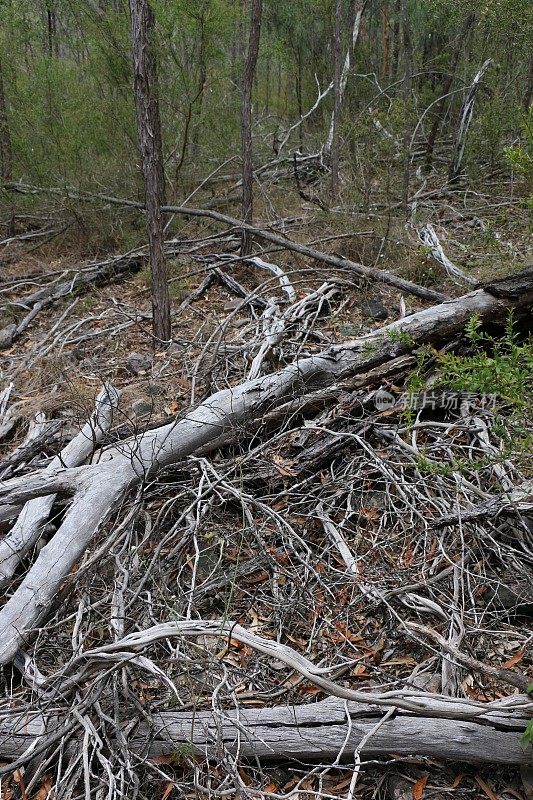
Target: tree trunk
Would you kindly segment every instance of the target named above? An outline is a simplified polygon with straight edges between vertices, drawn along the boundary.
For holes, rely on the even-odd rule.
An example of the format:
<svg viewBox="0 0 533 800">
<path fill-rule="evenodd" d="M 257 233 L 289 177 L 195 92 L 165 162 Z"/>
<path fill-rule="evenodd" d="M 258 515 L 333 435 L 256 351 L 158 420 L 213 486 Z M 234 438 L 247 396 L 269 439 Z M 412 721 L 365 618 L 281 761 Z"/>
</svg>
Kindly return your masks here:
<svg viewBox="0 0 533 800">
<path fill-rule="evenodd" d="M 433 123 L 428 137 L 426 149 L 426 169 L 431 169 L 435 144 L 444 116 L 446 106 L 446 102 L 454 80 L 459 60 L 463 51 L 465 42 L 475 22 L 475 14 L 471 13 L 466 18 L 463 25 L 455 48 L 452 55 L 449 71 L 447 75 L 441 90 L 441 96 L 436 105 Z"/>
<path fill-rule="evenodd" d="M 330 130 L 331 144 L 329 141 L 331 156 L 331 196 L 334 201 L 338 198 L 339 182 L 339 136 L 338 132 L 341 107 L 341 30 L 342 0 L 336 0 L 335 13 L 334 56 L 334 106 L 331 126 Z"/>
<path fill-rule="evenodd" d="M 46 5 L 47 42 L 48 44 L 48 54 L 50 58 L 59 56 L 59 50 L 57 38 L 57 25 L 56 12 L 50 0 L 47 0 Z"/>
<path fill-rule="evenodd" d="M 297 64 L 295 80 L 295 88 L 298 112 L 298 118 L 302 119 L 304 113 L 303 111 L 302 88 L 302 56 L 301 49 L 298 45 L 296 49 L 296 60 Z M 300 151 L 303 151 L 303 125 L 300 125 L 298 130 Z"/>
<path fill-rule="evenodd" d="M 242 145 L 242 218 L 245 223 L 252 224 L 253 220 L 253 161 L 252 138 L 252 93 L 254 76 L 258 57 L 262 14 L 262 0 L 252 0 L 250 29 L 248 49 L 244 70 L 242 110 L 242 125 L 241 129 Z M 242 236 L 241 255 L 245 256 L 250 254 L 252 247 L 252 239 L 249 232 L 243 230 Z"/>
<path fill-rule="evenodd" d="M 12 178 L 12 169 L 13 165 L 12 156 L 12 148 L 6 97 L 5 94 L 3 65 L 0 59 L 0 170 L 3 183 L 11 182 Z M 7 236 L 13 236 L 15 233 L 15 224 L 14 203 L 11 201 L 11 207 L 10 220 L 7 230 Z"/>
<path fill-rule="evenodd" d="M 366 5 L 366 0 L 356 0 L 354 21 L 352 29 L 351 43 L 348 47 L 340 76 L 338 91 L 338 98 L 339 104 L 338 113 L 339 117 L 342 106 L 351 64 L 351 56 L 357 43 L 360 31 L 362 15 Z M 331 119 L 328 137 L 324 149 L 325 153 L 331 153 L 332 149 L 335 130 L 335 109 L 331 117 Z M 334 94 L 336 98 L 335 88 L 335 78 L 333 82 Z"/>
<path fill-rule="evenodd" d="M 0 59 L 0 168 L 3 181 L 8 182 L 12 180 L 12 149 L 6 98 L 5 93 L 3 67 L 2 61 Z"/>
<path fill-rule="evenodd" d="M 199 150 L 199 142 L 202 124 L 202 112 L 205 92 L 207 85 L 207 69 L 206 46 L 206 34 L 205 11 L 203 9 L 199 20 L 200 28 L 200 38 L 198 58 L 199 64 L 199 73 L 196 96 L 193 102 L 197 102 L 196 117 L 193 127 L 191 146 L 191 155 L 193 163 L 197 162 Z"/>
<path fill-rule="evenodd" d="M 390 78 L 393 79 L 396 77 L 398 69 L 400 52 L 400 27 L 401 5 L 401 0 L 396 0 L 396 4 L 394 19 L 392 41 L 392 52 L 391 65 Z"/>
<path fill-rule="evenodd" d="M 531 748 L 522 751 L 519 740 L 527 721 L 521 714 L 499 726 L 497 719 L 466 722 L 398 714 L 395 718 L 386 720 L 381 712 L 359 703 L 346 703 L 332 698 L 316 704 L 270 708 L 229 710 L 222 715 L 209 711 L 155 714 L 154 739 L 149 729 L 139 732 L 138 745 L 146 751 L 148 741 L 158 755 L 174 752 L 179 745 L 190 742 L 197 753 L 214 755 L 221 739 L 230 751 L 244 758 L 277 759 L 296 758 L 328 763 L 344 750 L 345 760 L 353 761 L 353 754 L 366 736 L 367 740 L 361 751 L 365 757 L 383 757 L 391 753 L 470 762 L 509 764 L 531 764 Z M 222 735 L 217 739 L 217 729 Z"/>
<path fill-rule="evenodd" d="M 385 0 L 383 5 L 382 20 L 382 43 L 383 51 L 382 58 L 383 56 L 382 67 L 382 78 L 384 81 L 388 80 L 390 73 L 390 31 L 389 8 L 389 1 Z"/>
<path fill-rule="evenodd" d="M 280 234 L 275 233 L 268 229 L 249 225 L 235 218 L 207 208 L 167 205 L 162 208 L 162 212 L 193 217 L 212 219 L 232 228 L 244 229 L 254 237 L 270 242 L 281 249 L 299 253 L 307 257 L 373 281 L 383 282 L 405 292 L 433 302 L 441 302 L 449 298 L 442 292 L 416 284 L 390 272 L 373 267 L 369 267 L 344 257 L 318 251 L 308 246 L 295 242 Z M 90 195 L 69 190 L 69 197 L 85 201 L 99 200 L 112 204 L 132 208 L 144 209 L 144 204 L 137 201 L 123 200 L 107 195 Z M 18 183 L 5 186 L 13 191 L 31 194 L 39 191 L 64 196 L 64 190 L 57 188 L 42 190 Z M 33 293 L 33 299 L 39 293 Z"/>
<path fill-rule="evenodd" d="M 403 93 L 405 112 L 405 118 L 403 142 L 404 156 L 402 202 L 403 211 L 407 217 L 409 213 L 410 158 L 410 111 L 412 76 L 412 44 L 407 4 L 407 0 L 401 0 L 401 18 L 403 34 L 404 52 L 404 72 Z"/>
<path fill-rule="evenodd" d="M 156 344 L 165 345 L 171 340 L 170 302 L 163 246 L 163 221 L 161 207 L 165 201 L 165 189 L 160 118 L 157 91 L 157 73 L 155 60 L 150 41 L 155 25 L 154 15 L 148 0 L 129 0 L 134 78 L 134 86 L 139 150 L 145 186 L 146 210 L 152 283 L 153 332 Z"/>
<path fill-rule="evenodd" d="M 504 700 L 499 711 L 496 707 L 468 721 L 431 716 L 443 705 L 442 697 L 427 698 L 428 712 L 412 715 L 400 712 L 392 718 L 386 718 L 384 712 L 374 705 L 370 693 L 367 703 L 345 702 L 333 698 L 298 706 L 228 709 L 223 712 L 208 710 L 154 712 L 135 729 L 128 741 L 129 750 L 144 758 L 168 757 L 188 746 L 199 756 L 219 757 L 221 744 L 232 754 L 244 759 L 267 761 L 295 759 L 328 763 L 338 758 L 342 762 L 353 762 L 354 751 L 359 751 L 365 758 L 381 758 L 394 754 L 464 762 L 515 765 L 531 763 L 531 746 L 521 749 L 520 737 L 528 722 L 527 713 L 510 708 Z M 42 711 L 22 712 L 14 710 L 0 720 L 0 760 L 15 761 L 32 748 L 38 748 L 61 728 L 61 719 L 47 716 Z M 72 738 L 65 746 L 67 756 L 73 756 L 79 746 Z"/>
<path fill-rule="evenodd" d="M 533 56 L 531 56 L 529 63 L 528 75 L 527 80 L 523 103 L 523 109 L 525 113 L 528 113 L 532 103 L 533 97 Z"/>
</svg>

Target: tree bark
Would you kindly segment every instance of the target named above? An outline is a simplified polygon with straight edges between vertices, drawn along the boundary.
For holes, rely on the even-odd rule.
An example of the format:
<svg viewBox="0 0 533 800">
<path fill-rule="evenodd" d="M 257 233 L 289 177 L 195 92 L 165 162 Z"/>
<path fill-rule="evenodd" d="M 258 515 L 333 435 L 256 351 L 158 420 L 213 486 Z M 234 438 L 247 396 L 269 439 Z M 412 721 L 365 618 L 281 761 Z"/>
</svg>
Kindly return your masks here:
<svg viewBox="0 0 533 800">
<path fill-rule="evenodd" d="M 529 112 L 532 103 L 533 97 L 533 56 L 531 56 L 530 59 L 526 86 L 526 90 L 524 96 L 523 105 L 523 109 L 525 113 Z"/>
<path fill-rule="evenodd" d="M 385 0 L 383 4 L 382 17 L 382 46 L 383 50 L 382 57 L 382 79 L 386 81 L 389 77 L 390 73 L 390 30 L 389 7 L 389 0 Z"/>
<path fill-rule="evenodd" d="M 12 181 L 12 152 L 11 139 L 4 83 L 3 65 L 0 59 L 0 167 L 2 179 L 7 182 Z"/>
<path fill-rule="evenodd" d="M 342 0 L 336 0 L 335 11 L 334 54 L 334 85 L 333 89 L 334 95 L 334 105 L 331 128 L 331 196 L 333 201 L 337 200 L 339 188 L 339 160 L 340 156 L 339 151 L 339 123 L 341 107 L 341 32 Z"/>
<path fill-rule="evenodd" d="M 370 694 L 367 703 L 344 702 L 334 697 L 307 705 L 236 709 L 182 712 L 166 711 L 151 714 L 151 722 L 143 721 L 127 742 L 130 751 L 145 759 L 173 755 L 185 746 L 191 746 L 195 755 L 217 758 L 222 744 L 232 755 L 264 761 L 295 759 L 329 763 L 338 757 L 341 762 L 351 762 L 362 741 L 366 739 L 360 751 L 363 757 L 374 758 L 393 754 L 443 759 L 460 762 L 516 765 L 532 763 L 531 744 L 523 750 L 519 741 L 528 721 L 527 715 L 502 705 L 501 711 L 493 710 L 467 721 L 438 718 L 442 697 L 427 698 L 428 712 L 410 715 L 400 711 L 393 718 L 385 719 L 383 710 L 374 705 Z M 0 724 L 0 760 L 15 761 L 31 747 L 38 748 L 62 728 L 60 717 L 46 717 L 41 711 L 21 712 L 13 711 L 11 715 L 4 714 Z M 65 746 L 66 754 L 72 757 L 80 745 L 71 739 Z"/>
<path fill-rule="evenodd" d="M 11 137 L 4 82 L 4 74 L 2 61 L 0 59 L 0 170 L 3 182 L 9 182 L 12 180 L 13 163 Z M 11 203 L 11 207 L 10 220 L 7 231 L 7 236 L 13 236 L 15 233 L 15 222 L 14 203 Z"/>
<path fill-rule="evenodd" d="M 59 56 L 59 50 L 57 38 L 57 26 L 56 11 L 53 4 L 48 0 L 47 0 L 46 5 L 47 38 L 48 48 L 48 54 L 50 58 Z"/>
<path fill-rule="evenodd" d="M 122 501 L 129 490 L 167 466 L 174 464 L 201 448 L 207 448 L 222 435 L 234 431 L 239 437 L 253 421 L 294 396 L 374 368 L 425 343 L 445 340 L 462 330 L 474 313 L 482 319 L 502 319 L 509 309 L 529 307 L 533 301 L 533 267 L 520 274 L 404 318 L 358 339 L 333 346 L 319 354 L 300 359 L 279 372 L 247 381 L 235 387 L 217 392 L 179 420 L 120 443 L 103 451 L 97 464 L 30 475 L 7 481 L 0 487 L 1 502 L 13 505 L 52 493 L 73 494 L 73 501 L 60 527 L 43 549 L 14 593 L 0 611 L 0 664 L 7 664 L 47 614 L 59 588 L 116 505 Z"/>
<path fill-rule="evenodd" d="M 152 740 L 146 727 L 133 745 L 146 755 L 147 741 L 151 753 L 161 755 L 174 751 L 179 744 L 191 743 L 197 753 L 215 756 L 219 745 L 218 734 L 230 752 L 237 753 L 239 745 L 241 758 L 269 760 L 292 758 L 329 762 L 342 752 L 345 760 L 351 761 L 362 739 L 377 728 L 361 750 L 362 755 L 370 758 L 395 753 L 405 756 L 413 755 L 478 763 L 531 764 L 531 745 L 525 752 L 520 746 L 519 738 L 528 721 L 522 717 L 507 720 L 500 728 L 496 719 L 462 722 L 421 716 L 411 717 L 400 715 L 383 721 L 383 714 L 369 706 L 330 699 L 311 705 L 256 709 L 229 710 L 217 716 L 213 711 L 198 711 L 194 713 L 164 713 L 156 716 Z"/>
<path fill-rule="evenodd" d="M 11 531 L 0 540 L 0 588 L 6 587 L 22 559 L 40 539 L 55 500 L 54 494 L 30 500 L 24 507 Z M 61 467 L 76 467 L 86 461 L 106 435 L 111 425 L 114 411 L 118 405 L 119 394 L 112 386 L 106 385 L 96 398 L 94 414 L 78 434 L 64 447 L 59 455 L 55 456 L 45 470 L 50 473 Z"/>
<path fill-rule="evenodd" d="M 396 0 L 395 5 L 395 10 L 392 37 L 392 50 L 391 65 L 390 78 L 393 79 L 396 77 L 398 69 L 400 53 L 400 28 L 401 6 L 401 0 Z"/>
<path fill-rule="evenodd" d="M 155 58 L 150 41 L 154 31 L 155 19 L 148 0 L 129 0 L 134 80 L 138 143 L 145 188 L 145 199 L 152 281 L 153 332 L 156 343 L 163 346 L 171 340 L 170 302 L 163 245 L 164 237 L 161 206 L 165 203 L 165 186 L 160 117 L 157 93 L 157 74 Z"/>
<path fill-rule="evenodd" d="M 410 110 L 412 79 L 412 48 L 411 35 L 408 11 L 407 0 L 401 0 L 401 17 L 403 34 L 404 52 L 404 72 L 403 93 L 405 112 L 405 118 L 403 142 L 404 158 L 402 200 L 402 205 L 405 215 L 408 216 L 409 212 L 410 159 Z"/>
<path fill-rule="evenodd" d="M 259 49 L 262 14 L 262 0 L 252 0 L 250 28 L 248 50 L 244 67 L 241 134 L 242 154 L 242 218 L 245 223 L 252 224 L 253 220 L 253 159 L 252 136 L 252 100 L 253 84 Z M 246 256 L 251 253 L 252 245 L 252 236 L 244 229 L 242 233 L 241 255 Z"/>
</svg>

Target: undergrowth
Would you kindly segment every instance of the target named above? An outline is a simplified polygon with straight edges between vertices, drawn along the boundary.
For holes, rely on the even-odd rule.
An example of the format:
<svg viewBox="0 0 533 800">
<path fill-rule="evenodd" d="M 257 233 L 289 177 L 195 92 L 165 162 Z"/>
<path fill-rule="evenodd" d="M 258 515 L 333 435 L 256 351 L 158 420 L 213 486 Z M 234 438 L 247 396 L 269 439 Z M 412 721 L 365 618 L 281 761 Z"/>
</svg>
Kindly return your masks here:
<svg viewBox="0 0 533 800">
<path fill-rule="evenodd" d="M 512 313 L 509 313 L 502 336 L 497 338 L 481 329 L 481 319 L 476 315 L 472 316 L 465 329 L 466 336 L 471 345 L 471 351 L 464 355 L 427 348 L 419 354 L 417 366 L 406 383 L 406 391 L 414 393 L 426 391 L 430 383 L 427 373 L 428 360 L 432 361 L 435 370 L 431 376 L 431 389 L 439 388 L 475 396 L 479 401 L 482 408 L 490 408 L 493 413 L 491 427 L 494 434 L 500 439 L 501 449 L 497 456 L 484 458 L 476 465 L 470 460 L 466 466 L 471 472 L 473 466 L 479 469 L 514 455 L 528 471 L 527 464 L 533 445 L 533 431 L 528 423 L 533 407 L 533 337 L 521 338 Z M 413 422 L 413 409 L 406 409 L 406 422 Z M 450 470 L 450 465 L 434 465 L 434 469 Z M 459 459 L 452 467 L 461 471 L 461 464 Z"/>
</svg>

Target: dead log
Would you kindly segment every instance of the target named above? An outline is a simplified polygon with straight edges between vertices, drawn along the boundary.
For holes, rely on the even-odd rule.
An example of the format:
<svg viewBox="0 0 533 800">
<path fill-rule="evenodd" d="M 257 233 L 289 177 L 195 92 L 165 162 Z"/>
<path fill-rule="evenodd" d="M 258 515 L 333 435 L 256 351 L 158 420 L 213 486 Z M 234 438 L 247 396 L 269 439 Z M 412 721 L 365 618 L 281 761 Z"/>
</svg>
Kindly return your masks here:
<svg viewBox="0 0 533 800">
<path fill-rule="evenodd" d="M 204 217 L 219 222 L 232 228 L 236 228 L 276 245 L 285 250 L 296 252 L 310 259 L 351 272 L 360 277 L 390 285 L 402 291 L 433 302 L 440 302 L 447 299 L 446 295 L 435 290 L 420 286 L 384 270 L 372 268 L 345 258 L 323 253 L 293 241 L 268 229 L 250 225 L 235 218 L 207 209 L 168 205 L 160 207 L 162 212 L 194 217 Z M 69 192 L 69 196 L 79 200 L 92 202 L 97 201 L 143 210 L 144 204 L 136 201 L 124 200 L 106 195 Z M 5 183 L 4 187 L 9 190 L 24 193 L 36 193 L 43 192 L 56 195 L 64 195 L 64 190 L 56 188 L 44 188 L 15 183 Z"/>
<path fill-rule="evenodd" d="M 319 354 L 300 359 L 279 372 L 247 381 L 235 387 L 217 392 L 186 414 L 183 418 L 101 451 L 98 464 L 28 476 L 0 484 L 0 498 L 9 506 L 55 492 L 73 494 L 73 501 L 59 529 L 42 550 L 20 585 L 0 611 L 0 664 L 8 663 L 38 623 L 44 619 L 59 588 L 89 544 L 92 538 L 129 490 L 164 467 L 174 464 L 232 430 L 240 437 L 244 429 L 267 412 L 298 395 L 380 366 L 424 343 L 446 340 L 461 331 L 473 314 L 492 321 L 504 318 L 510 308 L 528 308 L 533 301 L 533 267 L 517 276 L 503 280 L 503 297 L 497 297 L 497 282 L 492 282 L 490 293 L 483 288 L 404 318 L 358 339 L 333 346 Z M 521 293 L 513 297 L 513 285 L 519 282 Z"/>
<path fill-rule="evenodd" d="M 382 692 L 352 689 L 330 679 L 327 675 L 336 667 L 319 667 L 290 646 L 260 636 L 231 621 L 216 620 L 183 620 L 163 623 L 131 633 L 113 642 L 79 653 L 54 676 L 39 676 L 38 685 L 41 698 L 41 711 L 8 707 L 0 717 L 0 759 L 11 758 L 13 763 L 0 768 L 0 775 L 33 758 L 72 732 L 71 752 L 80 747 L 75 738 L 76 721 L 67 722 L 64 711 L 56 707 L 50 716 L 44 712 L 45 700 L 65 699 L 84 684 L 96 665 L 104 663 L 120 669 L 123 664 L 133 664 L 153 670 L 155 665 L 141 653 L 156 643 L 170 638 L 211 636 L 219 639 L 222 646 L 230 646 L 233 639 L 274 659 L 279 659 L 330 696 L 328 700 L 313 705 L 254 709 L 243 708 L 200 710 L 144 714 L 142 723 L 129 737 L 128 748 L 143 757 L 166 755 L 187 744 L 197 754 L 219 758 L 224 749 L 241 757 L 267 759 L 350 759 L 356 750 L 367 755 L 419 755 L 464 761 L 527 764 L 531 759 L 531 745 L 524 749 L 519 740 L 530 718 L 532 704 L 529 696 L 519 695 L 487 703 L 404 689 Z M 17 666 L 25 673 L 26 658 L 16 658 Z M 166 683 L 166 675 L 158 669 L 159 677 Z"/>
<path fill-rule="evenodd" d="M 339 761 L 350 762 L 364 737 L 368 737 L 361 750 L 363 757 L 374 758 L 392 755 L 429 757 L 459 762 L 527 765 L 532 763 L 531 744 L 524 750 L 520 745 L 520 737 L 529 721 L 526 715 L 503 709 L 500 713 L 492 711 L 471 721 L 459 721 L 400 713 L 385 720 L 384 712 L 369 704 L 343 702 L 334 697 L 310 705 L 181 712 L 166 711 L 152 715 L 150 723 L 144 722 L 135 729 L 128 742 L 128 749 L 142 758 L 168 757 L 179 750 L 217 759 L 224 750 L 243 759 L 259 759 L 263 761 L 285 761 L 293 759 L 330 763 L 340 756 Z M 57 717 L 46 718 L 42 712 L 13 712 L 12 716 L 4 715 L 0 722 L 0 760 L 16 762 L 31 748 L 31 754 L 65 730 Z M 72 739 L 64 749 L 72 756 L 80 745 Z"/>
<path fill-rule="evenodd" d="M 34 546 L 41 536 L 55 500 L 55 494 L 40 496 L 27 502 L 12 529 L 0 542 L 0 588 L 9 582 L 22 558 Z M 47 466 L 45 472 L 52 472 L 59 467 L 75 467 L 85 462 L 103 439 L 111 426 L 114 409 L 118 406 L 119 394 L 111 385 L 105 385 L 95 400 L 95 410 L 89 420 L 78 433 Z"/>
<path fill-rule="evenodd" d="M 344 760 L 351 761 L 362 739 L 374 730 L 384 716 L 370 706 L 354 703 L 343 703 L 336 698 L 311 705 L 256 709 L 244 709 L 216 712 L 206 711 L 174 713 L 170 712 L 154 715 L 152 729 L 142 725 L 130 747 L 143 755 L 157 756 L 174 752 L 178 746 L 190 744 L 197 753 L 214 756 L 220 753 L 222 746 L 246 759 L 279 760 L 293 758 L 330 763 L 341 753 Z M 363 746 L 362 755 L 366 757 L 382 757 L 390 754 L 423 756 L 458 761 L 509 764 L 532 764 L 531 745 L 525 752 L 518 741 L 527 723 L 527 718 L 518 716 L 488 717 L 466 722 L 399 714 L 384 721 Z"/>
</svg>

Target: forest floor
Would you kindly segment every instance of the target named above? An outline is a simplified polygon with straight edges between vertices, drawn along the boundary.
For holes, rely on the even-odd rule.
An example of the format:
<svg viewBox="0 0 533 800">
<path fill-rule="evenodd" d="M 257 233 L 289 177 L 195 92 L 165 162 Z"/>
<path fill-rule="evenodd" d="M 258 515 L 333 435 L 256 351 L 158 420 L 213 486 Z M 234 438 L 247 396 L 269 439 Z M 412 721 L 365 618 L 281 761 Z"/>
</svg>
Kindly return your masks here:
<svg viewBox="0 0 533 800">
<path fill-rule="evenodd" d="M 338 665 L 336 683 L 356 688 L 412 688 L 486 702 L 511 695 L 532 675 L 533 533 L 523 520 L 482 519 L 439 528 L 433 521 L 462 507 L 471 507 L 530 477 L 531 407 L 522 409 L 520 438 L 511 441 L 501 418 L 517 417 L 507 398 L 487 409 L 479 397 L 471 404 L 421 409 L 410 415 L 400 401 L 385 410 L 376 404 L 376 390 L 385 389 L 398 398 L 421 361 L 417 352 L 382 380 L 342 385 L 306 409 L 289 408 L 283 418 L 264 419 L 252 430 L 243 430 L 211 455 L 196 454 L 147 482 L 132 501 L 138 511 L 118 535 L 126 510 L 121 507 L 96 537 L 29 651 L 41 674 L 54 674 L 77 650 L 102 645 L 116 634 L 115 609 L 122 607 L 121 631 L 125 633 L 171 619 L 229 619 L 264 637 L 286 643 L 321 666 Z M 104 285 L 78 289 L 43 308 L 11 345 L 0 352 L 2 388 L 12 385 L 0 424 L 12 408 L 14 422 L 0 441 L 0 477 L 7 479 L 44 467 L 87 420 L 104 381 L 112 383 L 122 395 L 107 442 L 116 442 L 178 418 L 207 395 L 245 380 L 265 339 L 265 311 L 273 301 L 286 326 L 261 365 L 261 374 L 276 371 L 299 357 L 368 332 L 431 303 L 290 252 L 256 245 L 258 256 L 281 267 L 296 293 L 290 301 L 274 274 L 237 258 L 239 235 L 212 222 L 179 219 L 170 267 L 174 339 L 169 349 L 152 350 L 149 270 L 146 265 Z M 398 209 L 378 206 L 322 211 L 283 184 L 273 184 L 257 204 L 256 218 L 292 239 L 369 266 L 379 267 L 454 298 L 473 288 L 452 279 L 419 238 L 421 227 L 431 223 L 449 260 L 476 283 L 516 272 L 531 263 L 527 208 L 499 176 L 478 191 L 427 189 L 408 224 Z M 138 711 L 243 707 L 314 702 L 325 694 L 294 670 L 239 643 L 205 636 L 203 641 L 159 642 L 150 655 L 177 690 L 140 667 L 128 667 L 124 701 Z M 147 760 L 138 773 L 140 797 L 184 796 L 346 797 L 354 773 L 353 763 L 310 765 L 302 761 L 209 763 L 184 751 Z M 391 755 L 364 763 L 356 788 L 360 798 L 533 798 L 533 769 Z M 77 226 L 64 208 L 18 228 L 17 234 L 70 224 L 67 231 L 40 245 L 31 239 L 2 242 L 1 329 L 22 319 L 24 298 L 39 288 L 66 280 L 93 262 L 100 207 Z M 30 458 L 10 467 L 10 456 L 27 441 L 32 419 L 40 413 L 61 424 Z M 58 781 L 57 753 L 27 775 L 35 797 Z M 3 679 L 6 698 L 29 704 L 33 690 L 6 668 Z M 219 276 L 196 298 L 194 293 L 216 265 L 244 290 L 244 298 Z M 439 372 L 439 356 L 426 353 L 420 378 L 430 386 Z M 56 502 L 44 538 L 52 536 L 65 514 L 66 501 Z M 333 525 L 355 560 L 350 570 L 331 533 Z M 5 778 L 2 799 L 8 800 L 21 784 L 15 773 Z M 460 336 L 445 346 L 468 355 L 473 343 Z M 24 561 L 8 587 L 9 597 L 23 576 Z M 464 655 L 458 659 L 442 646 L 442 636 Z M 516 673 L 518 684 L 505 683 L 503 669 Z M 520 336 L 531 329 L 531 318 L 520 321 Z M 83 780 L 83 763 L 68 778 Z M 121 776 L 126 794 L 132 777 Z"/>
</svg>

